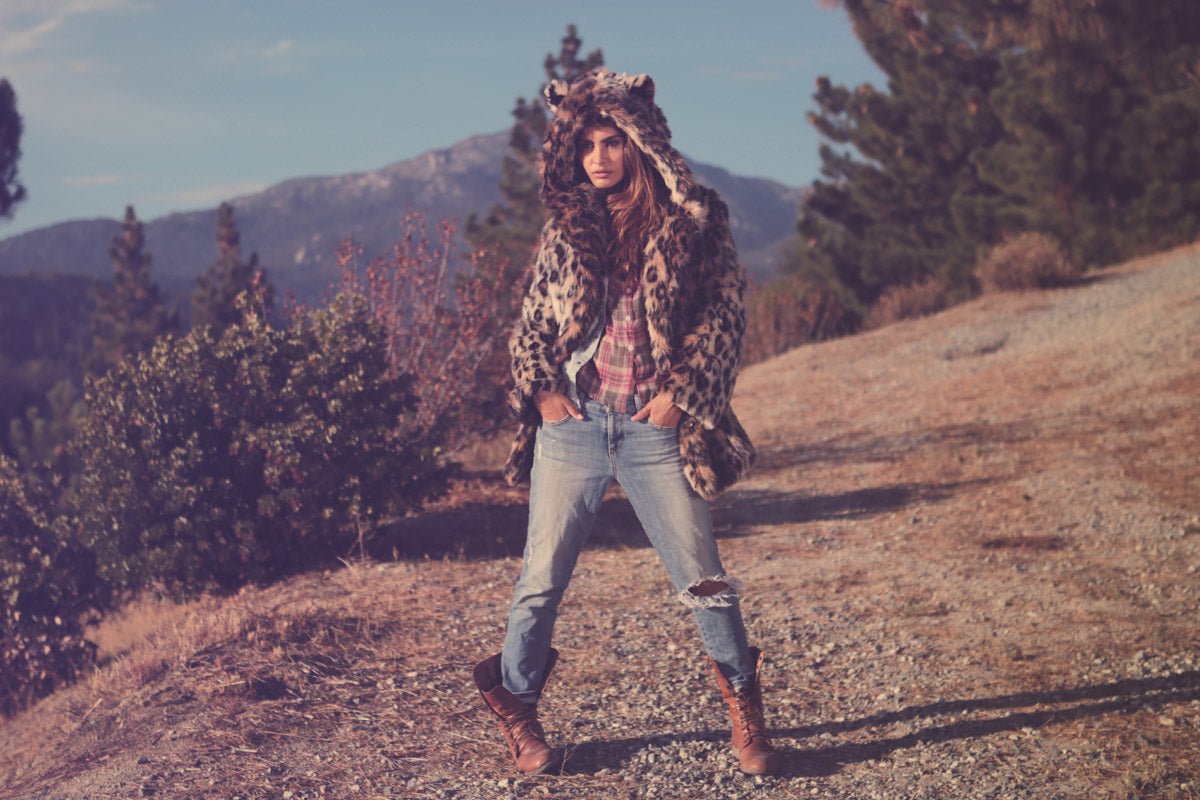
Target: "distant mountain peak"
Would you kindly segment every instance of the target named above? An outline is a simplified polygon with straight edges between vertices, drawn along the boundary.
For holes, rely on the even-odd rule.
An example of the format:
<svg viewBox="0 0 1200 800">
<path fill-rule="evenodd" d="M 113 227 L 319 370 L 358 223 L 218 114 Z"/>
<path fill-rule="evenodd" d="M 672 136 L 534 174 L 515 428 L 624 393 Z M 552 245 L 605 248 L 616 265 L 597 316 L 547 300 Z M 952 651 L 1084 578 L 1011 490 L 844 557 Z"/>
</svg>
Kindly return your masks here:
<svg viewBox="0 0 1200 800">
<path fill-rule="evenodd" d="M 233 199 L 244 250 L 257 252 L 274 285 L 308 299 L 317 296 L 338 278 L 332 255 L 341 239 L 352 236 L 369 254 L 385 253 L 400 236 L 402 219 L 411 211 L 421 210 L 431 222 L 446 217 L 464 220 L 473 211 L 484 213 L 499 199 L 497 187 L 509 140 L 509 131 L 471 136 L 445 148 L 437 148 L 374 170 L 341 175 L 297 177 L 273 185 L 261 191 Z M 717 189 L 730 206 L 732 225 L 742 258 L 751 272 L 762 276 L 773 272 L 772 260 L 784 241 L 791 240 L 802 190 L 765 179 L 735 176 L 723 168 L 692 162 L 698 180 Z M 0 274 L 67 273 L 108 278 L 107 244 L 120 223 L 115 219 L 70 220 L 0 240 Z M 166 290 L 178 296 L 191 290 L 195 277 L 215 259 L 215 207 L 209 211 L 175 212 L 145 222 L 147 248 L 153 256 L 155 278 Z"/>
</svg>

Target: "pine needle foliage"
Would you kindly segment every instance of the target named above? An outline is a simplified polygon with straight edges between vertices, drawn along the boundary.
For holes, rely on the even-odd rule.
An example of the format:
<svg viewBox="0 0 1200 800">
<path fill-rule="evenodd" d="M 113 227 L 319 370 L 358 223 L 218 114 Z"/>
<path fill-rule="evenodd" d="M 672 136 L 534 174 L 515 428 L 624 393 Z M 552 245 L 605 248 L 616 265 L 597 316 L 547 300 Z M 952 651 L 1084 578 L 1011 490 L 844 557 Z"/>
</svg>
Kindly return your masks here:
<svg viewBox="0 0 1200 800">
<path fill-rule="evenodd" d="M 14 207 L 26 197 L 25 187 L 17 180 L 17 163 L 21 155 L 20 142 L 23 129 L 22 120 L 17 110 L 15 90 L 7 79 L 0 78 L 0 218 L 11 218 Z"/>
<path fill-rule="evenodd" d="M 1134 0 L 979 2 L 972 0 L 845 0 L 842 4 L 869 56 L 886 75 L 886 86 L 842 87 L 824 76 L 818 80 L 812 123 L 827 141 L 821 147 L 822 172 L 803 205 L 798 225 L 803 247 L 792 269 L 804 276 L 850 290 L 861 309 L 872 306 L 886 289 L 936 278 L 952 302 L 974 293 L 973 265 L 988 248 L 1015 234 L 1037 230 L 1058 239 L 1074 262 L 1095 267 L 1188 241 L 1200 234 L 1200 34 L 1200 6 L 1188 0 L 1147 4 Z"/>
<path fill-rule="evenodd" d="M 128 206 L 120 232 L 113 237 L 108 253 L 114 271 L 112 284 L 99 286 L 96 292 L 96 304 L 92 319 L 92 342 L 87 361 L 88 373 L 94 376 L 102 374 L 128 357 L 150 349 L 159 337 L 176 333 L 179 326 L 178 314 L 166 305 L 159 289 L 150 278 L 151 256 L 146 250 L 143 227 L 132 206 Z"/>
<path fill-rule="evenodd" d="M 238 321 L 237 298 L 241 293 L 250 290 L 255 281 L 265 282 L 265 275 L 260 275 L 258 254 L 253 252 L 248 260 L 242 260 L 240 235 L 232 206 L 227 202 L 222 202 L 217 211 L 217 228 L 216 232 L 217 260 L 197 278 L 196 286 L 191 296 L 191 327 L 213 326 L 217 335 Z M 272 292 L 268 291 L 265 300 L 268 306 L 272 303 Z"/>
</svg>

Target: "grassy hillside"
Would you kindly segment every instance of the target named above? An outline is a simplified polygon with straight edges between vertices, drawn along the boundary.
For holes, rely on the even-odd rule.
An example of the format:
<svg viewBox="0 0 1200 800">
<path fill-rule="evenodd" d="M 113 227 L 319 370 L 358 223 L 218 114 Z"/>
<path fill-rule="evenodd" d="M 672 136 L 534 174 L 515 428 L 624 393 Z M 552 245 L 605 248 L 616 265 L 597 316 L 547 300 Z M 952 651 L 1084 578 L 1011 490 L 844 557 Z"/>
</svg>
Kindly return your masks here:
<svg viewBox="0 0 1200 800">
<path fill-rule="evenodd" d="M 179 608 L 141 604 L 99 632 L 108 660 L 92 677 L 0 725 L 0 797 L 389 798 L 601 797 L 1200 798 L 1200 400 L 1200 249 L 1193 246 L 1104 271 L 1083 285 L 1047 292 L 987 296 L 938 315 L 796 350 L 745 371 L 734 404 L 761 451 L 757 471 L 713 506 L 725 565 L 746 582 L 745 610 L 752 641 L 765 649 L 767 719 L 788 759 L 786 775 L 758 780 L 740 775 L 727 751 L 727 726 L 692 623 L 618 490 L 612 493 L 562 609 L 556 643 L 563 655 L 541 706 L 551 741 L 569 747 L 564 775 L 519 779 L 470 682 L 471 665 L 499 647 L 523 535 L 523 495 L 488 482 L 463 488 L 456 501 L 406 525 L 405 536 L 426 543 L 437 558 L 359 565 Z"/>
</svg>

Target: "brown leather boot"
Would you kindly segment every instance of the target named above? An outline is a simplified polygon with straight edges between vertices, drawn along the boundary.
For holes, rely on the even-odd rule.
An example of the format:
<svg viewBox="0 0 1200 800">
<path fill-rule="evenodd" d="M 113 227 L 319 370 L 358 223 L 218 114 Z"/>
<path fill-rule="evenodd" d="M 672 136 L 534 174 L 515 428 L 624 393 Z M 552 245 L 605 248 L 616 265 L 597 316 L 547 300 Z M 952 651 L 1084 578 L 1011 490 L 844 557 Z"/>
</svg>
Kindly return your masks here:
<svg viewBox="0 0 1200 800">
<path fill-rule="evenodd" d="M 764 775 L 777 773 L 781 765 L 780 755 L 772 746 L 767 736 L 764 718 L 760 679 L 763 656 L 757 648 L 749 648 L 756 665 L 753 683 L 737 693 L 721 672 L 717 663 L 710 658 L 710 664 L 721 691 L 722 697 L 728 706 L 732 727 L 732 746 L 734 754 L 738 756 L 740 769 L 748 774 Z"/>
<path fill-rule="evenodd" d="M 484 701 L 488 708 L 497 715 L 499 727 L 507 742 L 517 767 L 521 772 L 535 774 L 544 772 L 556 766 L 560 755 L 546 743 L 544 731 L 537 718 L 536 704 L 529 704 L 514 695 L 503 686 L 501 675 L 501 654 L 497 654 L 480 662 L 474 669 L 474 679 Z M 558 652 L 551 648 L 542 682 L 538 689 L 542 689 L 557 659 Z"/>
</svg>

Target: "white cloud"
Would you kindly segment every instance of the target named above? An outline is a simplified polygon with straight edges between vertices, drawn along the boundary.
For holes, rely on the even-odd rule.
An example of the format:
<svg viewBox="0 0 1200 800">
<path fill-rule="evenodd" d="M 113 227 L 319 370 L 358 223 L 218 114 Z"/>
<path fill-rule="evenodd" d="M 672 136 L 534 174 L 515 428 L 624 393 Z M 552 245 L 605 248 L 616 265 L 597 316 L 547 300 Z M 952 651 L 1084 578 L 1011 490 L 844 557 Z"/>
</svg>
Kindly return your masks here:
<svg viewBox="0 0 1200 800">
<path fill-rule="evenodd" d="M 183 146 L 220 132 L 223 126 L 212 114 L 179 102 L 143 96 L 125 82 L 110 79 L 118 69 L 105 60 L 105 53 L 88 53 L 88 19 L 101 14 L 149 11 L 152 7 L 140 0 L 0 0 L 0 61 L 17 94 L 19 111 L 25 121 L 27 135 L 33 138 L 49 133 L 71 140 L 86 139 L 89 145 L 117 142 L 124 144 L 159 144 L 171 141 Z"/>
<path fill-rule="evenodd" d="M 83 75 L 87 74 L 110 73 L 115 72 L 115 68 L 111 65 L 95 59 L 78 59 L 67 62 L 66 67 L 73 73 Z"/>
<path fill-rule="evenodd" d="M 109 174 L 99 174 L 95 175 L 88 175 L 65 177 L 62 182 L 65 186 L 72 188 L 88 188 L 92 187 L 112 185 L 122 181 L 118 176 Z"/>
<path fill-rule="evenodd" d="M 283 55 L 292 50 L 295 42 L 285 39 L 277 42 L 265 50 L 262 55 L 266 58 L 275 58 Z"/>
<path fill-rule="evenodd" d="M 278 76 L 294 74 L 297 70 L 295 55 L 295 44 L 293 40 L 283 38 L 264 50 L 260 51 L 257 55 L 263 62 L 262 68 L 265 74 Z"/>
<path fill-rule="evenodd" d="M 149 194 L 139 198 L 137 204 L 156 205 L 171 208 L 181 208 L 203 206 L 214 206 L 223 201 L 228 201 L 240 196 L 259 192 L 266 188 L 267 184 L 260 182 L 232 182 L 228 183 L 208 185 L 172 191 Z"/>
<path fill-rule="evenodd" d="M 0 57 L 11 58 L 37 50 L 50 35 L 62 28 L 69 18 L 100 12 L 129 11 L 147 8 L 146 4 L 125 0 L 6 0 L 0 7 L 0 53 Z"/>
<path fill-rule="evenodd" d="M 9 32 L 0 37 L 0 56 L 11 57 L 34 50 L 42 38 L 60 27 L 63 20 L 59 18 L 50 18 L 42 21 L 30 27 Z"/>
<path fill-rule="evenodd" d="M 224 131 L 220 121 L 204 111 L 129 93 L 118 84 L 106 83 L 79 84 L 46 74 L 36 65 L 23 65 L 12 71 L 11 78 L 18 97 L 18 107 L 30 132 L 43 129 L 70 138 L 85 138 L 91 143 L 118 142 L 128 144 L 159 144 L 172 141 L 181 146 Z"/>
<path fill-rule="evenodd" d="M 291 39 L 280 39 L 271 44 L 267 45 L 251 43 L 241 43 L 223 46 L 208 54 L 209 63 L 216 65 L 223 69 L 234 68 L 255 70 L 266 75 L 290 75 L 298 71 L 296 42 Z"/>
</svg>

